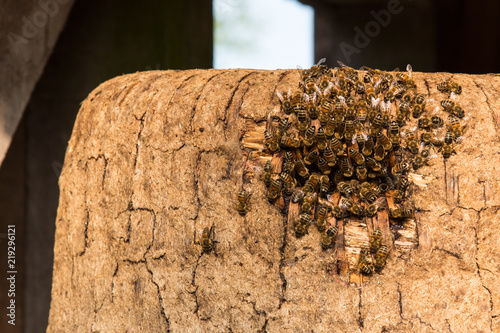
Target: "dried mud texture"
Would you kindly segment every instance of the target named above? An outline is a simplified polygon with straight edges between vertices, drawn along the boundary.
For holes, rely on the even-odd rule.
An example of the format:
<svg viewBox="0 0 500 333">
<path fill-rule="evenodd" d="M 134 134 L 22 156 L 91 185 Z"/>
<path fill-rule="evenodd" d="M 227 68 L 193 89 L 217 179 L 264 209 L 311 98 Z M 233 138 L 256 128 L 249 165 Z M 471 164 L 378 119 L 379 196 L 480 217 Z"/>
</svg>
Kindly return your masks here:
<svg viewBox="0 0 500 333">
<path fill-rule="evenodd" d="M 451 78 L 463 86 L 459 100 L 469 116 L 464 142 L 457 146 L 457 154 L 444 161 L 441 155 L 419 170 L 420 174 L 436 178 L 425 189 L 411 184 L 413 203 L 417 210 L 413 226 L 408 224 L 406 251 L 391 251 L 386 268 L 368 280 L 341 277 L 346 268 L 339 259 L 349 262 L 350 236 L 354 229 L 373 228 L 378 219 L 368 223 L 344 221 L 343 239 L 331 250 L 321 251 L 318 232 L 313 228 L 300 240 L 293 236 L 292 223 L 265 199 L 265 186 L 258 176 L 260 170 L 251 162 L 262 157 L 261 142 L 245 142 L 249 132 L 265 125 L 268 113 L 280 111 L 275 89 L 283 91 L 298 84 L 298 71 L 193 70 L 138 73 L 119 77 L 104 83 L 91 93 L 83 103 L 70 141 L 60 181 L 61 193 L 57 222 L 52 298 L 48 332 L 144 332 L 357 332 L 491 332 L 500 330 L 500 248 L 499 195 L 500 107 L 500 75 L 414 74 L 419 90 L 429 93 L 429 110 L 444 97 L 435 88 L 438 82 Z M 236 194 L 244 183 L 251 192 L 251 209 L 244 218 L 234 210 Z M 214 226 L 215 253 L 203 253 L 199 242 L 202 228 Z M 298 213 L 292 204 L 289 215 Z"/>
</svg>

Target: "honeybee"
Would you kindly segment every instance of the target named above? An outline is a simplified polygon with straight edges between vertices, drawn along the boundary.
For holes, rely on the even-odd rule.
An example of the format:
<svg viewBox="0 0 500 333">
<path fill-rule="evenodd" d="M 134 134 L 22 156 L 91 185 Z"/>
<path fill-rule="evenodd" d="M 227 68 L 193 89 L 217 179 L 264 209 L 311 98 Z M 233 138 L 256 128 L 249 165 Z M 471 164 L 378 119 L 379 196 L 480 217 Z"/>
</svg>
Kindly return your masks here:
<svg viewBox="0 0 500 333">
<path fill-rule="evenodd" d="M 304 192 L 306 193 L 301 207 L 303 213 L 305 213 L 309 214 L 315 201 L 316 201 L 317 195 L 315 192 Z"/>
<path fill-rule="evenodd" d="M 366 163 L 369 168 L 375 172 L 379 172 L 381 170 L 382 166 L 381 164 L 372 158 L 371 157 L 367 157 L 366 159 Z"/>
<path fill-rule="evenodd" d="M 327 138 L 322 127 L 320 127 L 317 132 L 316 135 L 316 144 L 319 150 L 324 150 L 327 145 Z"/>
<path fill-rule="evenodd" d="M 335 166 L 338 160 L 337 156 L 329 146 L 326 146 L 324 151 L 323 152 L 323 156 L 327 163 L 329 167 L 331 167 Z"/>
<path fill-rule="evenodd" d="M 317 161 L 317 164 L 318 168 L 321 172 L 322 174 L 327 175 L 331 173 L 331 169 L 328 165 L 328 163 L 324 158 L 320 157 L 319 158 Z"/>
<path fill-rule="evenodd" d="M 461 119 L 462 118 L 464 118 L 465 114 L 465 113 L 461 106 L 457 104 L 455 104 L 455 105 L 451 110 L 451 114 Z"/>
<path fill-rule="evenodd" d="M 325 230 L 326 224 L 326 219 L 328 212 L 328 208 L 326 205 L 322 205 L 319 209 L 318 212 L 318 214 L 316 222 L 317 229 L 321 232 L 322 232 Z"/>
<path fill-rule="evenodd" d="M 280 149 L 279 145 L 275 137 L 270 132 L 266 130 L 264 133 L 265 142 L 267 147 L 274 153 L 278 152 Z"/>
<path fill-rule="evenodd" d="M 336 155 L 342 155 L 344 151 L 344 147 L 342 142 L 338 139 L 336 137 L 332 137 L 332 138 L 330 141 L 330 145 L 333 151 Z"/>
<path fill-rule="evenodd" d="M 325 97 L 324 97 L 320 100 L 319 109 L 319 114 L 320 120 L 321 122 L 321 117 L 326 118 L 325 123 L 328 119 L 328 117 L 332 109 L 332 107 L 331 103 L 329 99 Z"/>
<path fill-rule="evenodd" d="M 383 208 L 384 198 L 378 198 L 376 201 L 367 206 L 366 210 L 365 211 L 365 215 L 369 217 L 375 216 L 380 209 Z"/>
<path fill-rule="evenodd" d="M 391 173 L 396 176 L 400 175 L 404 172 L 409 170 L 409 164 L 406 162 L 401 162 L 394 165 L 391 170 Z"/>
<path fill-rule="evenodd" d="M 289 173 L 285 172 L 281 172 L 280 174 L 280 178 L 282 181 L 282 186 L 284 190 L 287 195 L 291 195 L 296 185 L 296 181 Z"/>
<path fill-rule="evenodd" d="M 385 149 L 384 148 L 382 144 L 378 143 L 377 144 L 374 148 L 374 157 L 376 161 L 383 161 L 386 155 Z"/>
<path fill-rule="evenodd" d="M 449 158 L 454 153 L 456 153 L 454 149 L 453 148 L 453 144 L 444 143 L 441 148 L 443 157 L 445 158 Z"/>
<path fill-rule="evenodd" d="M 414 104 L 412 107 L 412 117 L 416 119 L 417 119 L 421 116 L 424 111 L 424 109 L 423 105 L 419 104 Z"/>
<path fill-rule="evenodd" d="M 304 139 L 303 141 L 305 146 L 312 146 L 315 142 L 315 134 L 316 130 L 315 126 L 309 126 L 306 131 L 305 134 Z"/>
<path fill-rule="evenodd" d="M 347 158 L 342 158 L 340 162 L 340 169 L 345 177 L 351 177 L 353 174 L 354 170 L 351 164 Z"/>
<path fill-rule="evenodd" d="M 440 82 L 437 86 L 437 90 L 443 93 L 449 93 L 450 91 L 449 81 L 442 81 L 444 82 Z"/>
<path fill-rule="evenodd" d="M 296 158 L 294 161 L 295 169 L 299 175 L 300 177 L 305 178 L 309 176 L 309 172 L 303 160 L 299 158 Z"/>
<path fill-rule="evenodd" d="M 311 165 L 318 160 L 319 156 L 319 153 L 315 150 L 311 150 L 304 158 L 304 163 L 307 165 Z"/>
<path fill-rule="evenodd" d="M 203 230 L 201 238 L 201 243 L 200 241 L 203 251 L 203 252 L 207 253 L 211 252 L 214 248 L 214 241 L 212 237 L 213 233 L 213 227 L 210 228 L 206 227 Z"/>
<path fill-rule="evenodd" d="M 319 113 L 318 109 L 316 105 L 316 93 L 314 93 L 312 98 L 311 100 L 307 94 L 305 97 L 307 113 L 309 114 L 310 119 L 317 119 L 319 115 Z"/>
<path fill-rule="evenodd" d="M 297 113 L 297 128 L 298 130 L 303 132 L 307 129 L 308 125 L 308 118 L 307 113 L 304 109 L 300 109 Z"/>
<path fill-rule="evenodd" d="M 358 262 L 358 266 L 360 271 L 363 275 L 370 275 L 372 274 L 372 270 L 369 265 L 367 257 L 368 255 L 368 251 L 365 249 L 361 249 L 359 258 Z"/>
<path fill-rule="evenodd" d="M 361 165 L 365 163 L 365 159 L 363 155 L 357 150 L 353 148 L 349 148 L 348 152 L 351 159 L 352 160 L 358 165 Z"/>
<path fill-rule="evenodd" d="M 308 193 L 311 192 L 315 192 L 318 187 L 320 179 L 320 177 L 318 174 L 314 173 L 308 178 L 303 188 L 304 192 Z"/>
<path fill-rule="evenodd" d="M 342 171 L 340 169 L 336 169 L 338 170 L 335 170 L 335 172 L 333 180 L 335 184 L 337 184 L 341 182 L 344 178 Z"/>
<path fill-rule="evenodd" d="M 449 81 L 448 86 L 451 93 L 460 94 L 461 94 L 462 90 L 462 87 L 460 85 L 453 81 Z"/>
<path fill-rule="evenodd" d="M 367 170 L 364 164 L 360 165 L 358 165 L 356 169 L 356 173 L 357 177 L 358 180 L 362 181 L 367 179 Z"/>
<path fill-rule="evenodd" d="M 398 189 L 396 189 L 393 193 L 393 199 L 395 203 L 401 203 L 404 198 L 404 191 L 402 191 Z"/>
<path fill-rule="evenodd" d="M 369 245 L 369 249 L 370 253 L 376 253 L 377 251 L 381 246 L 381 240 L 382 232 L 380 228 L 378 227 L 377 227 L 372 234 L 370 238 Z"/>
<path fill-rule="evenodd" d="M 320 178 L 320 195 L 325 196 L 328 192 L 330 188 L 330 184 L 329 177 L 326 175 L 322 175 Z"/>
<path fill-rule="evenodd" d="M 371 156 L 373 152 L 374 144 L 372 136 L 368 135 L 364 144 L 362 150 L 363 155 L 367 156 Z"/>
<path fill-rule="evenodd" d="M 298 239 L 308 233 L 308 227 L 311 223 L 311 219 L 309 215 L 310 214 L 301 214 L 298 219 L 295 223 L 295 234 Z"/>
<path fill-rule="evenodd" d="M 302 145 L 303 147 L 303 141 L 299 138 L 296 136 L 283 135 L 281 138 L 280 143 L 281 147 L 300 148 Z"/>
<path fill-rule="evenodd" d="M 449 144 L 453 143 L 454 139 L 452 132 L 449 129 L 445 134 L 444 139 L 444 143 Z"/>
<path fill-rule="evenodd" d="M 280 179 L 273 179 L 271 182 L 271 183 L 268 190 L 268 199 L 269 201 L 273 201 L 277 199 L 281 191 L 282 185 L 282 183 Z"/>
<path fill-rule="evenodd" d="M 371 188 L 363 187 L 360 190 L 360 198 L 371 203 L 372 202 L 373 202 L 377 199 L 377 195 Z"/>
<path fill-rule="evenodd" d="M 362 206 L 355 202 L 353 202 L 352 205 L 349 210 L 353 215 L 360 216 L 364 215 L 364 210 Z"/>
<path fill-rule="evenodd" d="M 334 239 L 337 237 L 338 231 L 338 227 L 334 225 L 332 225 L 326 230 L 326 234 Z"/>
<path fill-rule="evenodd" d="M 408 151 L 409 149 L 412 154 L 417 154 L 418 152 L 418 142 L 417 140 L 414 132 L 410 130 L 406 130 L 404 133 L 404 136 L 406 140 L 406 144 Z"/>
<path fill-rule="evenodd" d="M 427 164 L 428 161 L 429 151 L 428 149 L 424 149 L 416 156 L 415 157 L 413 161 L 412 160 L 413 169 L 416 170 L 423 166 Z"/>
<path fill-rule="evenodd" d="M 445 99 L 447 100 L 442 100 L 440 103 L 441 106 L 443 107 L 444 111 L 450 112 L 455 105 L 455 103 L 454 101 L 450 99 Z"/>
<path fill-rule="evenodd" d="M 288 115 L 292 113 L 293 111 L 292 106 L 291 95 L 291 91 L 290 88 L 288 92 L 279 93 L 281 92 L 277 91 L 276 92 L 281 104 L 281 109 L 284 113 Z"/>
<path fill-rule="evenodd" d="M 397 147 L 400 145 L 401 139 L 400 133 L 399 130 L 399 126 L 397 122 L 392 120 L 389 126 L 389 139 L 393 146 Z"/>
<path fill-rule="evenodd" d="M 420 128 L 427 129 L 431 127 L 432 121 L 431 117 L 427 116 L 426 116 L 419 119 L 418 120 L 418 127 Z"/>
<path fill-rule="evenodd" d="M 353 186 L 348 182 L 342 181 L 337 184 L 337 189 L 339 192 L 344 194 L 348 196 L 352 196 L 354 192 L 354 190 Z"/>
<path fill-rule="evenodd" d="M 416 104 L 425 105 L 426 103 L 425 95 L 421 93 L 415 96 L 414 101 Z"/>
<path fill-rule="evenodd" d="M 465 126 L 461 126 L 459 119 L 453 116 L 450 116 L 449 119 L 450 123 L 449 130 L 452 134 L 455 139 L 455 141 L 459 142 L 462 139 L 458 139 L 462 137 Z"/>
<path fill-rule="evenodd" d="M 392 148 L 392 144 L 388 137 L 383 133 L 381 132 L 382 131 L 378 132 L 376 137 L 377 143 L 377 144 L 381 144 L 386 152 L 390 151 Z"/>
<path fill-rule="evenodd" d="M 333 84 L 330 80 L 329 76 L 325 74 L 326 75 L 323 75 L 318 79 L 316 83 L 321 92 L 325 92 L 324 91 L 332 86 L 333 86 Z"/>
<path fill-rule="evenodd" d="M 249 211 L 248 202 L 250 195 L 245 189 L 243 189 L 238 193 L 237 198 L 237 200 L 236 209 L 241 216 L 243 216 Z"/>
<path fill-rule="evenodd" d="M 390 217 L 398 219 L 403 218 L 409 218 L 413 217 L 413 209 L 405 207 L 401 208 L 397 208 L 389 209 L 389 215 Z"/>
<path fill-rule="evenodd" d="M 389 251 L 387 247 L 388 246 L 382 245 L 378 250 L 375 256 L 375 260 L 374 267 L 376 272 L 379 273 L 383 268 L 386 264 L 386 260 Z"/>
<path fill-rule="evenodd" d="M 356 142 L 355 129 L 354 125 L 354 121 L 350 120 L 346 120 L 345 123 L 345 131 L 344 135 L 346 142 L 350 142 L 354 143 Z"/>
<path fill-rule="evenodd" d="M 423 132 L 422 134 L 421 132 L 420 138 L 421 142 L 426 145 L 430 144 L 431 141 L 433 137 L 432 138 L 432 133 L 428 132 Z"/>
<path fill-rule="evenodd" d="M 265 164 L 263 168 L 263 177 L 262 175 L 265 184 L 267 185 L 265 186 L 269 186 L 271 182 L 272 172 L 271 160 L 268 160 Z"/>
</svg>

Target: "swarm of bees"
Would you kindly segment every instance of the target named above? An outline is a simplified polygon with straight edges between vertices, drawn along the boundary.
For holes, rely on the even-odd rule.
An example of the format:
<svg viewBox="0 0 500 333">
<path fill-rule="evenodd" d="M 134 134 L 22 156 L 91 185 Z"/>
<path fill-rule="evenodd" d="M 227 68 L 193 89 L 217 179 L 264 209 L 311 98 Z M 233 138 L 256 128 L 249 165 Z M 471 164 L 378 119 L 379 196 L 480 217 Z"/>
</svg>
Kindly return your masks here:
<svg viewBox="0 0 500 333">
<path fill-rule="evenodd" d="M 296 238 L 300 238 L 307 234 L 310 226 L 315 225 L 321 234 L 320 242 L 322 249 L 326 251 L 334 247 L 339 234 L 337 225 L 330 225 L 330 215 L 341 222 L 347 217 L 358 218 L 374 217 L 385 208 L 392 222 L 401 224 L 407 219 L 414 218 L 414 212 L 407 200 L 408 174 L 426 165 L 438 152 L 448 159 L 455 151 L 455 146 L 462 140 L 465 127 L 461 122 L 466 120 L 464 111 L 458 102 L 457 96 L 461 94 L 461 86 L 450 80 L 438 83 L 437 90 L 447 95 L 435 110 L 430 110 L 426 96 L 418 91 L 412 76 L 412 69 L 409 64 L 405 71 L 388 72 L 364 67 L 358 71 L 339 62 L 340 66 L 332 69 L 323 65 L 324 59 L 309 69 L 299 69 L 299 86 L 294 90 L 276 92 L 280 102 L 280 116 L 269 117 L 264 134 L 265 151 L 280 163 L 273 167 L 269 159 L 263 166 L 262 178 L 267 188 L 267 198 L 272 204 L 281 200 L 285 205 L 297 204 L 300 212 L 293 226 Z M 369 275 L 382 272 L 393 244 L 384 244 L 380 228 L 376 228 L 371 235 L 368 248 L 361 248 L 357 267 L 361 274 Z M 243 188 L 237 195 L 236 209 L 243 217 L 248 211 L 249 194 Z M 388 198 L 395 203 L 388 208 Z M 445 122 L 442 114 L 449 114 Z"/>
</svg>

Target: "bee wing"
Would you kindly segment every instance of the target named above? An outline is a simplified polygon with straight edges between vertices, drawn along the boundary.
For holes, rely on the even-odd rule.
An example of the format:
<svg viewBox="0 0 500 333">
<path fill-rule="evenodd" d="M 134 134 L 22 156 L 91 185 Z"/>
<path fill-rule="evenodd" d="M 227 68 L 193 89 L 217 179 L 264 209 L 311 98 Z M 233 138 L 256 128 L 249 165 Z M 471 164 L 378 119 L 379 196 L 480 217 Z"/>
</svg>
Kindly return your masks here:
<svg viewBox="0 0 500 333">
<path fill-rule="evenodd" d="M 342 96 L 338 96 L 338 98 L 343 105 L 346 106 L 347 106 L 346 102 L 345 97 Z"/>
<path fill-rule="evenodd" d="M 330 82 L 328 87 L 326 88 L 324 92 L 324 96 L 328 96 L 326 95 L 330 94 L 331 91 L 334 86 L 335 85 L 331 82 Z"/>
<path fill-rule="evenodd" d="M 352 141 L 352 144 L 355 144 L 357 141 L 357 133 L 354 133 Z"/>
<path fill-rule="evenodd" d="M 451 100 L 456 101 L 457 101 L 457 97 L 458 95 L 453 92 L 451 92 L 450 97 Z"/>
<path fill-rule="evenodd" d="M 412 77 L 412 67 L 409 63 L 406 68 L 407 71 L 410 78 Z"/>
<path fill-rule="evenodd" d="M 319 87 L 315 84 L 315 92 L 316 90 L 315 94 L 322 95 L 322 93 Z"/>
<path fill-rule="evenodd" d="M 340 66 L 345 68 L 349 68 L 349 66 L 345 65 L 342 61 L 338 60 L 337 62 Z"/>
<path fill-rule="evenodd" d="M 326 62 L 326 58 L 321 58 L 316 65 L 316 66 L 320 66 L 322 63 Z"/>
<path fill-rule="evenodd" d="M 380 197 L 376 199 L 373 203 L 377 209 L 378 210 L 384 206 L 386 202 L 385 199 L 385 197 Z"/>
<path fill-rule="evenodd" d="M 377 98 L 371 97 L 371 104 L 372 108 L 373 108 L 377 107 L 380 101 L 380 98 Z"/>
<path fill-rule="evenodd" d="M 284 102 L 284 99 L 281 93 L 277 90 L 276 93 L 278 97 L 281 102 Z"/>
</svg>

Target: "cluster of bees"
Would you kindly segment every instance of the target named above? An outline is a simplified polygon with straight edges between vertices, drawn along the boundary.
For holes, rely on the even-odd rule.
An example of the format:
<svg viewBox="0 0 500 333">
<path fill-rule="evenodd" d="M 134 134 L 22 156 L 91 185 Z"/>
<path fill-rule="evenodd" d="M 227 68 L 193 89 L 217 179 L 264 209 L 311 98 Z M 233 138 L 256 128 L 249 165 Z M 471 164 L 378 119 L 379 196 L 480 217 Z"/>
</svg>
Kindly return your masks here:
<svg viewBox="0 0 500 333">
<path fill-rule="evenodd" d="M 281 117 L 269 117 L 264 136 L 266 151 L 281 164 L 274 167 L 269 159 L 264 165 L 262 177 L 267 187 L 267 198 L 272 204 L 281 198 L 286 203 L 299 204 L 300 214 L 294 225 L 295 236 L 299 238 L 307 234 L 310 225 L 315 225 L 321 233 L 321 244 L 323 251 L 334 247 L 338 233 L 338 227 L 327 223 L 330 214 L 338 220 L 348 216 L 359 217 L 372 217 L 387 207 L 386 196 L 391 197 L 396 205 L 388 211 L 389 217 L 401 223 L 414 215 L 411 205 L 405 203 L 409 172 L 417 170 L 428 163 L 431 149 L 448 158 L 455 152 L 454 145 L 461 140 L 464 127 L 459 121 L 464 118 L 464 111 L 456 100 L 461 91 L 461 86 L 450 80 L 440 83 L 436 88 L 447 96 L 434 111 L 427 110 L 426 96 L 418 91 L 412 76 L 412 67 L 408 65 L 406 71 L 387 72 L 366 67 L 358 71 L 339 62 L 340 66 L 332 69 L 322 64 L 323 60 L 309 69 L 300 70 L 300 83 L 295 92 L 277 91 L 281 106 Z M 361 249 L 359 259 L 359 272 L 366 275 L 382 271 L 390 248 L 382 243 L 382 234 L 380 228 L 376 228 L 370 237 L 369 248 Z M 249 193 L 243 188 L 238 194 L 236 209 L 242 216 L 248 211 Z M 438 114 L 440 108 L 448 114 L 447 123 Z"/>
</svg>

